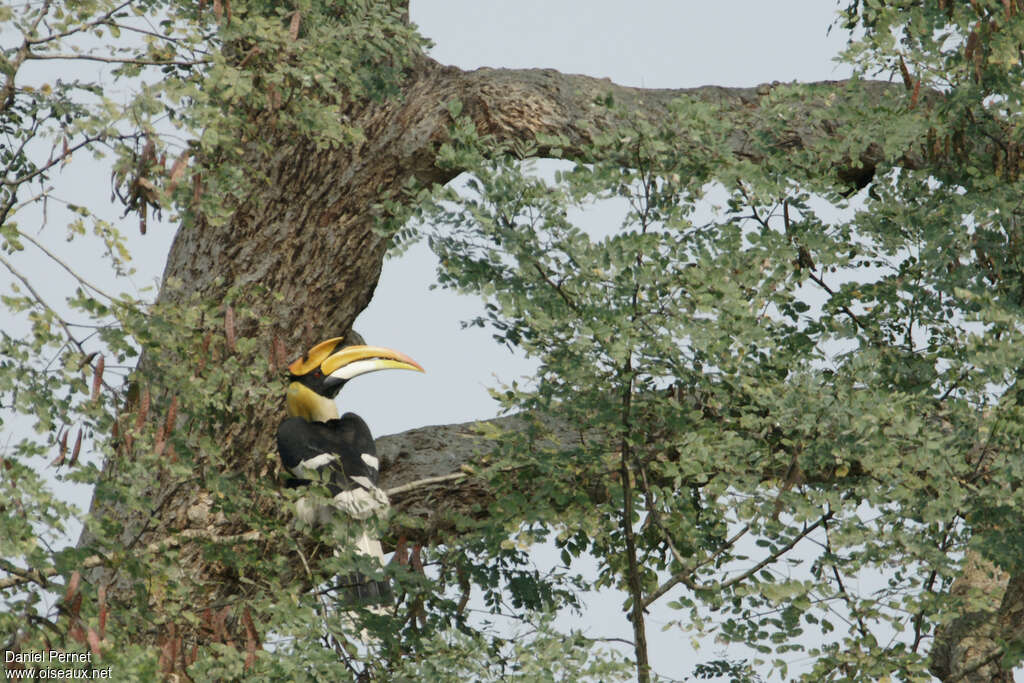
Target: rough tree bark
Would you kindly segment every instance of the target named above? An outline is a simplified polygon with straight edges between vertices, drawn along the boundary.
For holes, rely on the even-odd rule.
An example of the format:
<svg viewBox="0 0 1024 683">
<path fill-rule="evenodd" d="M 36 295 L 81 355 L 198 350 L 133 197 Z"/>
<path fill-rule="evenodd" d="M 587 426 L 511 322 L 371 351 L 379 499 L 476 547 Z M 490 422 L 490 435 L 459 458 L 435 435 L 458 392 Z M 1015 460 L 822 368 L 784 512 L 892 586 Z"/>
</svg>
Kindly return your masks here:
<svg viewBox="0 0 1024 683">
<path fill-rule="evenodd" d="M 355 149 L 319 150 L 306 139 L 282 139 L 264 171 L 270 183 L 233 208 L 233 217 L 222 226 L 201 225 L 177 233 L 167 262 L 163 297 L 196 295 L 214 301 L 233 285 L 259 285 L 284 296 L 251 301 L 257 312 L 274 320 L 287 348 L 295 353 L 316 341 L 349 330 L 355 317 L 370 301 L 381 270 L 386 243 L 373 230 L 375 205 L 385 196 L 395 197 L 411 179 L 424 184 L 448 182 L 456 173 L 435 166 L 436 150 L 447 139 L 451 118 L 446 105 L 457 99 L 481 132 L 493 135 L 498 142 L 533 141 L 538 134 L 560 135 L 569 142 L 560 148 L 563 158 L 578 158 L 596 131 L 614 128 L 620 121 L 594 101 L 611 92 L 623 115 L 640 115 L 656 123 L 667 116 L 669 102 L 683 95 L 712 103 L 731 113 L 735 131 L 730 141 L 735 153 L 757 161 L 755 139 L 778 126 L 763 121 L 762 105 L 774 85 L 745 88 L 704 87 L 682 90 L 649 90 L 623 87 L 605 80 L 547 70 L 480 69 L 468 72 L 436 63 L 424 56 L 409 74 L 401 99 L 353 105 L 349 120 L 364 131 L 365 141 Z M 457 473 L 462 465 L 473 462 L 475 449 L 469 426 L 451 425 L 425 428 L 380 440 L 385 461 L 381 486 L 391 489 L 413 480 Z M 936 674 L 953 681 L 971 666 L 968 652 L 992 653 L 999 637 L 1009 638 L 1024 603 L 1018 576 L 1010 582 L 1016 591 L 1006 591 L 1008 576 L 992 587 L 1008 601 L 981 627 L 947 631 L 941 653 L 956 653 L 935 664 Z M 250 454 L 270 452 L 282 404 L 243 405 L 249 424 L 265 427 L 226 435 L 233 461 L 230 466 L 245 473 L 256 490 L 265 485 L 264 464 Z M 791 110 L 788 134 L 777 141 L 780 149 L 799 150 L 822 138 L 845 134 L 834 126 L 810 123 L 849 95 L 841 81 L 813 84 L 812 96 Z M 203 491 L 181 492 L 161 507 L 145 541 L 185 529 L 214 529 L 219 522 L 209 516 L 209 502 Z M 409 512 L 437 517 L 438 501 L 451 504 L 482 493 L 465 480 L 453 479 L 396 496 L 395 504 Z M 199 552 L 183 555 L 184 572 L 217 589 L 210 594 L 229 596 L 244 590 L 205 565 Z M 839 181 L 861 186 L 869 182 L 880 153 L 872 147 L 859 158 L 834 170 Z M 986 672 L 986 680 L 1007 680 L 993 659 L 972 673 Z M 116 508 L 103 513 L 123 519 L 131 529 L 141 525 Z M 877 82 L 868 88 L 879 95 L 896 86 Z M 307 327 L 307 311 L 317 311 L 315 329 Z M 181 284 L 173 293 L 165 285 L 173 280 Z M 908 156 L 903 163 L 914 167 L 918 162 Z"/>
</svg>

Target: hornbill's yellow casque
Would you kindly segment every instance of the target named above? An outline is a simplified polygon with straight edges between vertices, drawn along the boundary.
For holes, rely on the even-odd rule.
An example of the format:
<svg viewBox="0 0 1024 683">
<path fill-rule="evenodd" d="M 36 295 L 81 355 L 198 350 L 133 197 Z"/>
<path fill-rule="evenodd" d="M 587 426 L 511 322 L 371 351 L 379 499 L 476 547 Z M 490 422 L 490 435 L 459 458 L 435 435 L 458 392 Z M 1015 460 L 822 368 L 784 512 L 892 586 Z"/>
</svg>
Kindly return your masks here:
<svg viewBox="0 0 1024 683">
<path fill-rule="evenodd" d="M 317 344 L 302 357 L 289 365 L 290 379 L 286 402 L 289 417 L 280 425 L 277 436 L 279 454 L 283 465 L 293 478 L 288 481 L 288 486 L 304 486 L 318 482 L 327 488 L 333 498 L 318 502 L 303 498 L 297 502 L 296 515 L 307 524 L 329 526 L 338 520 L 337 510 L 359 521 L 386 511 L 390 503 L 383 491 L 377 487 L 379 473 L 374 440 L 366 423 L 355 413 L 346 413 L 339 417 L 334 398 L 348 380 L 365 373 L 387 369 L 424 370 L 420 365 L 404 354 L 385 348 L 361 345 L 343 346 L 340 336 Z M 389 593 L 386 585 L 352 577 L 353 595 L 360 602 L 378 601 Z M 384 561 L 381 544 L 364 530 L 355 535 L 356 552 Z"/>
</svg>

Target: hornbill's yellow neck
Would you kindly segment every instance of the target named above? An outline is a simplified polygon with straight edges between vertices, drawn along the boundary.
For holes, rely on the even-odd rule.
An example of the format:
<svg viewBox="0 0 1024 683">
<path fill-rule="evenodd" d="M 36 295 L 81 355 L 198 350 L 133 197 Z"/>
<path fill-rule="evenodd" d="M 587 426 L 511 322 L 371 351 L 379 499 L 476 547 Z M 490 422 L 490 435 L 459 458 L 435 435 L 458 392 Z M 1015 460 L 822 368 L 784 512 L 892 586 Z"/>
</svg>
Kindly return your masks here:
<svg viewBox="0 0 1024 683">
<path fill-rule="evenodd" d="M 293 381 L 289 385 L 286 397 L 286 408 L 289 416 L 302 418 L 311 422 L 323 422 L 340 417 L 337 408 L 333 400 L 319 394 L 297 381 Z"/>
</svg>

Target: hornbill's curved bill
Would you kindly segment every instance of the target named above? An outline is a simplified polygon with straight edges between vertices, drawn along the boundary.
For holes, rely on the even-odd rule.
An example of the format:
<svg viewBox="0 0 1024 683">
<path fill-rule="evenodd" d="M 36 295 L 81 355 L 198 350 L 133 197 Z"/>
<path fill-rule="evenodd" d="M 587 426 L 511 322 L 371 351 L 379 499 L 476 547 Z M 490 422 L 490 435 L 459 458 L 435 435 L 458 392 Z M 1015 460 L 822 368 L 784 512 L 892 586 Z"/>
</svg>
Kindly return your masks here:
<svg viewBox="0 0 1024 683">
<path fill-rule="evenodd" d="M 348 380 L 360 375 L 384 369 L 405 369 L 425 372 L 420 365 L 404 354 L 390 349 L 366 345 L 344 346 L 339 336 L 320 343 L 289 365 L 290 379 L 286 400 L 289 417 L 280 425 L 277 436 L 279 454 L 283 465 L 294 478 L 288 481 L 288 486 L 303 486 L 318 482 L 327 487 L 332 499 L 316 503 L 303 498 L 297 502 L 297 516 L 307 524 L 330 525 L 338 521 L 337 510 L 358 521 L 384 513 L 389 506 L 388 498 L 377 486 L 379 475 L 374 439 L 365 422 L 352 412 L 339 416 L 333 399 Z M 380 602 L 388 593 L 387 583 L 367 582 L 360 577 L 352 577 L 353 592 L 359 602 Z M 355 551 L 383 562 L 381 544 L 364 530 L 355 535 Z"/>
</svg>

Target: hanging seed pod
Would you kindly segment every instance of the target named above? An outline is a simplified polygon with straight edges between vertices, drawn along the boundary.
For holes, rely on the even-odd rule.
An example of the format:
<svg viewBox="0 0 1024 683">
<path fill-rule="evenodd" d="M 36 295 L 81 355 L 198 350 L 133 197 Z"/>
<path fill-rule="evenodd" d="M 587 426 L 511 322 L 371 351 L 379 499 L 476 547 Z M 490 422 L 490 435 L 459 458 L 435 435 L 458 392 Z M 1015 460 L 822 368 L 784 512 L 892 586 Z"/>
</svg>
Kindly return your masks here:
<svg viewBox="0 0 1024 683">
<path fill-rule="evenodd" d="M 49 464 L 52 466 L 59 467 L 64 463 L 67 450 L 68 431 L 62 429 L 59 439 L 59 447 L 58 456 Z"/>
<path fill-rule="evenodd" d="M 246 636 L 246 648 L 247 654 L 245 662 L 245 669 L 249 669 L 255 663 L 256 655 L 256 650 L 262 648 L 258 633 L 253 622 L 249 608 L 247 606 L 242 613 L 243 620 Z"/>
<path fill-rule="evenodd" d="M 143 387 L 140 391 L 139 405 L 136 420 L 135 427 L 136 431 L 141 430 L 148 415 L 150 404 L 150 395 L 148 387 Z"/>
<path fill-rule="evenodd" d="M 899 66 L 902 78 L 906 89 L 911 90 L 913 86 L 913 81 L 902 55 L 899 58 Z"/>
<path fill-rule="evenodd" d="M 100 643 L 100 638 L 97 632 L 89 626 L 86 633 L 86 638 L 90 649 L 92 653 L 98 656 L 101 656 Z"/>
<path fill-rule="evenodd" d="M 287 354 L 287 350 L 283 341 L 275 332 L 273 341 L 275 358 L 275 370 L 276 370 L 287 365 L 288 361 Z"/>
<path fill-rule="evenodd" d="M 964 56 L 967 61 L 971 61 L 974 53 L 978 46 L 979 38 L 976 30 L 972 30 L 967 39 L 964 52 Z"/>
<path fill-rule="evenodd" d="M 236 334 L 235 327 L 235 317 L 233 309 L 230 305 L 226 307 L 224 320 L 226 343 L 227 347 L 231 352 L 235 351 Z"/>
<path fill-rule="evenodd" d="M 69 578 L 64 598 L 64 601 L 68 603 L 74 598 L 77 593 L 81 578 L 79 570 L 74 570 Z M 77 617 L 77 612 L 73 614 Z"/>
<path fill-rule="evenodd" d="M 105 630 L 108 613 L 108 607 L 106 601 L 106 585 L 101 585 L 98 589 L 98 593 L 97 598 L 98 602 L 99 636 L 102 640 L 105 636 Z"/>
<path fill-rule="evenodd" d="M 76 440 L 73 448 L 70 461 L 68 466 L 73 467 L 77 462 L 81 448 L 83 433 L 81 428 L 79 428 L 76 436 Z"/>
<path fill-rule="evenodd" d="M 169 436 L 175 428 L 178 408 L 178 401 L 176 396 L 172 396 L 171 403 L 170 403 L 166 417 L 164 428 L 164 435 Z"/>
<path fill-rule="evenodd" d="M 91 400 L 94 401 L 99 397 L 100 390 L 102 386 L 103 376 L 105 365 L 104 355 L 99 355 L 95 366 L 93 379 Z"/>
<path fill-rule="evenodd" d="M 212 338 L 212 333 L 208 332 L 204 337 L 202 345 L 202 349 L 196 369 L 194 372 L 194 376 L 198 377 L 202 374 L 205 368 Z"/>
</svg>

